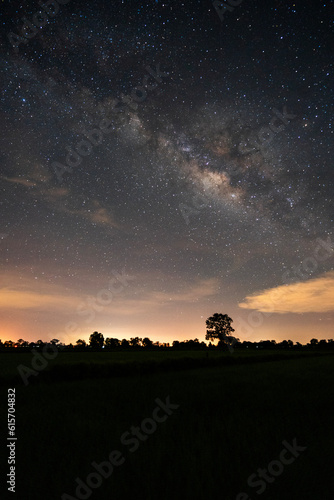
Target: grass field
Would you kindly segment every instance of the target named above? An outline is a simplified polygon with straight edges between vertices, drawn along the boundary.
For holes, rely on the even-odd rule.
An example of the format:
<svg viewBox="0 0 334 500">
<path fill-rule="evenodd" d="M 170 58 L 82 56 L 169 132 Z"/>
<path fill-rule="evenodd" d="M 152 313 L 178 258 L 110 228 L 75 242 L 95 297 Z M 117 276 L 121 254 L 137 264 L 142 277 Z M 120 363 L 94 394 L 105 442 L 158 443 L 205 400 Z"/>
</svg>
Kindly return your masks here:
<svg viewBox="0 0 334 500">
<path fill-rule="evenodd" d="M 189 351 L 163 350 L 157 351 L 151 350 L 126 351 L 122 350 L 116 351 L 94 352 L 63 352 L 59 351 L 55 358 L 47 361 L 47 366 L 40 371 L 48 370 L 52 370 L 57 367 L 87 364 L 102 365 L 115 363 L 128 364 L 136 362 L 141 363 L 152 360 L 159 364 L 167 359 L 176 360 L 185 358 L 200 359 L 206 359 L 207 357 L 212 360 L 219 358 L 250 358 L 268 356 L 313 356 L 314 352 L 304 351 L 296 351 L 288 352 L 285 350 L 254 350 L 250 351 L 246 350 L 242 350 L 234 351 L 233 355 L 228 352 L 223 352 L 218 350 L 208 351 Z M 31 368 L 34 357 L 32 352 L 21 353 L 11 352 L 2 352 L 0 355 L 0 379 L 6 379 L 19 374 L 17 367 L 23 365 Z"/>
<path fill-rule="evenodd" d="M 47 383 L 42 380 L 37 384 L 17 384 L 16 391 L 17 444 L 17 499 L 61 499 L 66 492 L 69 498 L 85 498 L 75 495 L 76 477 L 86 482 L 87 475 L 95 471 L 91 463 L 107 461 L 111 450 L 119 450 L 125 459 L 87 498 L 96 499 L 211 499 L 236 500 L 257 499 L 332 499 L 334 492 L 332 466 L 334 455 L 333 412 L 334 408 L 333 393 L 334 356 L 327 355 L 319 357 L 307 357 L 260 362 L 155 373 L 124 377 L 97 378 Z M 143 440 L 138 439 L 138 449 L 130 452 L 130 446 L 120 442 L 122 435 L 152 416 L 157 405 L 156 398 L 164 402 L 169 395 L 171 404 L 179 405 L 165 421 L 156 424 L 156 429 Z M 259 487 L 247 485 L 248 478 L 260 468 L 266 469 L 271 462 L 278 459 L 286 441 L 291 444 L 295 438 L 298 445 L 306 448 L 275 477 L 269 475 L 270 483 L 264 480 L 265 492 L 258 494 Z M 101 353 L 80 353 L 80 363 L 102 363 Z M 73 354 L 61 353 L 53 362 L 60 367 L 73 364 Z M 19 358 L 4 361 L 2 369 L 9 375 L 12 367 L 26 355 L 14 355 Z M 102 353 L 112 360 L 126 362 L 125 353 Z M 146 355 L 166 357 L 166 353 L 142 353 Z M 193 352 L 194 357 L 206 354 Z"/>
</svg>

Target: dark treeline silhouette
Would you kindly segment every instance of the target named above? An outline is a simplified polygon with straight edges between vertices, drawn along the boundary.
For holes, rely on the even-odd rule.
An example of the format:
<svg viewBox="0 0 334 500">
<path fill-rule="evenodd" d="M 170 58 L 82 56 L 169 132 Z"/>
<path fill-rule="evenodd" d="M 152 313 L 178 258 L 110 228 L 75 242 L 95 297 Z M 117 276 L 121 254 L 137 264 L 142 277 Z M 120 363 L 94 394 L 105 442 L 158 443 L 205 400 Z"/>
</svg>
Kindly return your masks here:
<svg viewBox="0 0 334 500">
<path fill-rule="evenodd" d="M 55 338 L 46 343 L 41 340 L 30 343 L 20 338 L 17 342 L 10 341 L 0 342 L 0 351 L 15 351 L 20 350 L 24 351 L 37 348 L 42 348 L 49 345 L 51 348 L 69 351 L 89 351 L 144 350 L 175 350 L 184 351 L 207 350 L 228 350 L 233 353 L 235 350 L 250 349 L 283 350 L 322 349 L 330 350 L 334 349 L 334 339 L 324 340 L 312 339 L 305 346 L 298 342 L 295 343 L 291 340 L 284 340 L 278 343 L 274 340 L 262 340 L 258 342 L 242 341 L 232 336 L 234 330 L 232 326 L 233 319 L 226 314 L 215 313 L 206 320 L 206 334 L 205 339 L 210 341 L 207 345 L 204 341 L 200 342 L 198 338 L 182 341 L 174 340 L 172 344 L 168 343 L 154 342 L 147 337 L 143 338 L 135 337 L 120 340 L 116 338 L 104 337 L 102 333 L 95 331 L 90 335 L 88 344 L 84 339 L 78 339 L 74 345 L 70 343 L 66 345 Z M 217 344 L 213 344 L 211 341 L 218 341 Z"/>
<path fill-rule="evenodd" d="M 30 342 L 20 339 L 16 342 L 9 340 L 2 342 L 0 339 L 0 351 L 12 351 L 28 351 L 36 348 L 38 349 L 51 344 L 59 349 L 66 351 L 80 352 L 85 351 L 114 351 L 157 350 L 190 351 L 201 350 L 203 351 L 216 350 L 228 351 L 229 342 L 225 342 L 219 341 L 217 345 L 210 343 L 200 342 L 197 338 L 188 340 L 181 341 L 175 340 L 171 343 L 162 343 L 158 341 L 154 342 L 147 337 L 143 338 L 136 337 L 128 339 L 104 338 L 103 334 L 98 332 L 93 332 L 90 336 L 88 344 L 85 340 L 78 339 L 75 344 L 65 344 L 56 339 L 46 342 L 39 340 L 35 342 Z M 295 343 L 291 340 L 284 340 L 280 342 L 273 340 L 262 340 L 257 342 L 234 340 L 233 347 L 234 350 L 257 350 L 261 349 L 270 350 L 334 350 L 334 339 L 323 339 L 319 340 L 314 338 L 307 344 Z"/>
</svg>

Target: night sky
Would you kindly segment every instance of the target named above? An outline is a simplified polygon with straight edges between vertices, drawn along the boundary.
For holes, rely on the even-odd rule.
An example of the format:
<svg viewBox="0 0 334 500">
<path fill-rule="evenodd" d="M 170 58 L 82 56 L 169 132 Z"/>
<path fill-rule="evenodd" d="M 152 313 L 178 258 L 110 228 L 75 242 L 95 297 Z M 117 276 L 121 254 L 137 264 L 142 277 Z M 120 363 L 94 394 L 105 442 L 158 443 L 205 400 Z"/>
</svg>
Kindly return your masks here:
<svg viewBox="0 0 334 500">
<path fill-rule="evenodd" d="M 333 49 L 331 1 L 230 0 L 235 7 L 215 9 L 212 1 L 108 1 L 65 0 L 47 14 L 38 15 L 38 1 L 5 1 L 1 5 L 1 140 L 0 307 L 2 340 L 48 340 L 55 338 L 67 343 L 85 339 L 95 330 L 110 338 L 148 337 L 159 342 L 197 338 L 204 340 L 206 318 L 216 312 L 227 314 L 234 320 L 235 336 L 242 340 L 287 339 L 306 343 L 312 338 L 333 338 L 334 301 L 333 170 Z M 26 29 L 23 39 L 22 23 L 34 20 L 42 27 Z"/>
</svg>

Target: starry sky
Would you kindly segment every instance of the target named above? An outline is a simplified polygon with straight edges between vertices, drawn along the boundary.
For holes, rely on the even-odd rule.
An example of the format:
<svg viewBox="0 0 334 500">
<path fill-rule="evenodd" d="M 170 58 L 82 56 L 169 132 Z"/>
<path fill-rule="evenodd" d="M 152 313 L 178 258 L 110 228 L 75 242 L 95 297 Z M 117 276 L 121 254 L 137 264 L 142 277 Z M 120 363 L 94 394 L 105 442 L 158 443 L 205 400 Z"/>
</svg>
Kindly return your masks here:
<svg viewBox="0 0 334 500">
<path fill-rule="evenodd" d="M 208 0 L 197 1 L 123 0 L 103 1 L 69 0 L 40 7 L 37 1 L 5 1 L 1 5 L 1 63 L 2 86 L 0 110 L 1 136 L 0 312 L 2 340 L 48 340 L 55 338 L 67 343 L 88 338 L 94 330 L 115 338 L 146 337 L 163 342 L 196 338 L 204 340 L 206 318 L 218 311 L 234 319 L 235 336 L 242 340 L 285 339 L 306 343 L 312 338 L 333 338 L 334 301 L 333 164 L 331 149 L 333 145 L 333 49 L 331 1 L 232 0 L 225 7 Z"/>
</svg>

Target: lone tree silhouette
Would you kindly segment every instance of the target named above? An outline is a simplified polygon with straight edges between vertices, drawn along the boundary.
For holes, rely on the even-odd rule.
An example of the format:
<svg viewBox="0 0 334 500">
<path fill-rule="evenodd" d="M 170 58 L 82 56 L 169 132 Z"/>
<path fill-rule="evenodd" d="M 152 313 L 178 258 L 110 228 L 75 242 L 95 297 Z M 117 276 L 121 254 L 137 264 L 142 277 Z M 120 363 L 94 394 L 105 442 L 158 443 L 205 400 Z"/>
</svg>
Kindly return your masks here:
<svg viewBox="0 0 334 500">
<path fill-rule="evenodd" d="M 92 334 L 90 335 L 89 342 L 91 347 L 94 348 L 102 348 L 102 347 L 104 343 L 104 338 L 103 334 L 96 331 Z"/>
<path fill-rule="evenodd" d="M 207 319 L 206 322 L 207 331 L 206 336 L 206 340 L 218 340 L 218 345 L 222 346 L 229 345 L 231 341 L 235 338 L 231 336 L 231 333 L 235 331 L 230 324 L 234 321 L 226 314 L 215 313 L 215 314 Z"/>
</svg>

